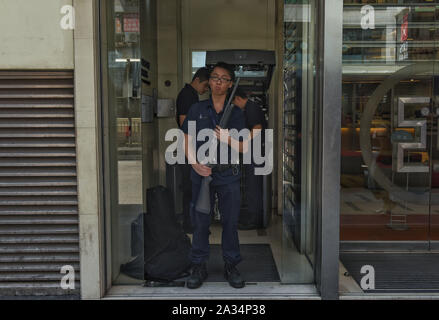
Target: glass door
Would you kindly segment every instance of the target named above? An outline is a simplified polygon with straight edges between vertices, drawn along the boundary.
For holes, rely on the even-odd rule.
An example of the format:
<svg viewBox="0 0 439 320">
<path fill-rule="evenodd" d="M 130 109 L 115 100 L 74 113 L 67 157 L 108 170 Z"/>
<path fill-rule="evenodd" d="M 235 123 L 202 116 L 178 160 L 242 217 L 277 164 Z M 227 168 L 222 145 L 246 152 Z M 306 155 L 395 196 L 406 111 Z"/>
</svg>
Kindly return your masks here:
<svg viewBox="0 0 439 320">
<path fill-rule="evenodd" d="M 312 160 L 314 156 L 313 139 L 314 116 L 315 112 L 314 93 L 316 42 L 316 1 L 290 1 L 286 0 L 284 10 L 284 57 L 283 74 L 284 80 L 282 148 L 283 164 L 283 212 L 282 269 L 281 276 L 284 283 L 310 283 L 314 281 L 315 255 L 314 245 L 315 225 L 313 217 L 316 212 L 315 204 L 311 197 L 317 193 L 312 189 L 316 187 L 312 182 L 315 174 Z"/>
<path fill-rule="evenodd" d="M 157 0 L 110 0 L 100 2 L 102 29 L 101 51 L 104 116 L 105 125 L 103 129 L 105 172 L 107 179 L 106 190 L 107 208 L 106 212 L 107 254 L 108 284 L 116 285 L 139 284 L 144 281 L 144 233 L 143 220 L 146 209 L 146 189 L 158 185 L 159 178 L 157 124 L 155 107 L 157 103 Z"/>
<path fill-rule="evenodd" d="M 110 1 L 101 1 L 102 33 L 101 50 L 104 116 L 105 125 L 103 129 L 104 143 L 104 158 L 107 181 L 107 211 L 106 222 L 108 250 L 107 255 L 107 270 L 111 270 L 107 280 L 108 284 L 122 284 L 141 283 L 143 278 L 143 226 L 141 222 L 143 209 L 143 191 L 142 146 L 141 95 L 141 51 L 139 9 L 139 0 L 123 1 L 112 0 Z"/>
<path fill-rule="evenodd" d="M 439 157 L 437 134 L 438 127 L 436 62 L 439 57 L 437 47 L 438 30 L 437 26 L 438 6 L 424 1 L 378 1 L 374 3 L 367 1 L 345 0 L 343 20 L 343 83 L 341 173 L 341 214 L 340 235 L 342 243 L 341 249 L 358 248 L 369 248 L 389 250 L 398 249 L 430 249 L 430 240 L 437 239 L 439 205 Z"/>
</svg>

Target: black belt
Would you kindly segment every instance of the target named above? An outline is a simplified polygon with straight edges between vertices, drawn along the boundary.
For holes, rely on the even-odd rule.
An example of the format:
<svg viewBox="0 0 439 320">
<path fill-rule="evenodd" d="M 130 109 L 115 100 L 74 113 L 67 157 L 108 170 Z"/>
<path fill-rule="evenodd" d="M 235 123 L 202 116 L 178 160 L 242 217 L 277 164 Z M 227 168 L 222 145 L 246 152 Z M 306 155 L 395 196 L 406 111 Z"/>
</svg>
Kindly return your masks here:
<svg viewBox="0 0 439 320">
<path fill-rule="evenodd" d="M 224 172 L 230 169 L 232 169 L 233 175 L 238 175 L 239 171 L 239 165 L 235 164 L 218 164 L 220 165 L 216 165 L 213 169 L 213 171 L 222 172 Z"/>
</svg>

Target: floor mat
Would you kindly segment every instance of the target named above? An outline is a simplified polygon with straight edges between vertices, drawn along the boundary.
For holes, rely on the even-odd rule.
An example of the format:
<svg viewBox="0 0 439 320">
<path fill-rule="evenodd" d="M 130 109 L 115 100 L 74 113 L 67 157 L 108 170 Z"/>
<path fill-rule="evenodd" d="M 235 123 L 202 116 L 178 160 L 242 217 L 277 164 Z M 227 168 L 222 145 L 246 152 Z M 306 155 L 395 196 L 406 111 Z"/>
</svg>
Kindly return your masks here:
<svg viewBox="0 0 439 320">
<path fill-rule="evenodd" d="M 367 273 L 360 274 L 361 268 L 366 265 L 373 266 L 375 273 L 375 290 L 366 290 L 365 292 L 377 293 L 382 292 L 407 292 L 411 291 L 422 292 L 439 292 L 439 254 L 435 253 L 346 253 L 340 253 L 340 259 L 343 264 L 350 274 L 361 287 L 361 280 Z"/>
<path fill-rule="evenodd" d="M 279 282 L 280 280 L 279 274 L 274 260 L 270 245 L 268 244 L 241 244 L 240 246 L 242 259 L 242 262 L 238 265 L 238 269 L 246 282 Z M 210 246 L 210 258 L 208 264 L 208 282 L 221 282 L 226 281 L 224 278 L 224 264 L 222 254 L 221 245 L 215 244 Z"/>
</svg>

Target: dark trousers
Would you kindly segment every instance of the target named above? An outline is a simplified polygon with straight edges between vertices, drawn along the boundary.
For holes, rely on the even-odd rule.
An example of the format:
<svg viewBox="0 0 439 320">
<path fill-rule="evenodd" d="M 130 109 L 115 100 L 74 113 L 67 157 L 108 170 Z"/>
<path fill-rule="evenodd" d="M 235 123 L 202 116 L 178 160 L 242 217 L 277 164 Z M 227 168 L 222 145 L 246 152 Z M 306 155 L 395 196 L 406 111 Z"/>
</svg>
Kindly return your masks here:
<svg viewBox="0 0 439 320">
<path fill-rule="evenodd" d="M 238 233 L 238 223 L 240 208 L 240 180 L 228 184 L 210 187 L 211 199 L 211 206 L 213 209 L 214 200 L 214 193 L 217 192 L 219 209 L 221 217 L 222 229 L 222 252 L 224 261 L 230 264 L 235 265 L 241 261 Z M 190 256 L 192 263 L 198 264 L 206 262 L 209 257 L 209 229 L 213 210 L 208 214 L 200 213 L 195 210 L 195 204 L 197 200 L 201 184 L 192 183 L 192 194 L 191 211 L 192 225 L 194 229 L 192 244 L 192 248 Z"/>
<path fill-rule="evenodd" d="M 247 201 L 247 210 L 244 215 L 243 213 L 239 220 L 240 223 L 246 225 L 254 225 L 259 226 L 262 224 L 263 206 L 263 177 L 260 175 L 255 175 L 254 171 L 255 165 L 251 164 L 244 165 L 245 179 L 245 193 Z"/>
<path fill-rule="evenodd" d="M 191 226 L 190 205 L 192 198 L 192 184 L 190 176 L 191 174 L 191 165 L 189 164 L 183 164 L 181 165 L 182 175 L 182 180 L 183 202 L 183 224 L 186 226 Z"/>
</svg>

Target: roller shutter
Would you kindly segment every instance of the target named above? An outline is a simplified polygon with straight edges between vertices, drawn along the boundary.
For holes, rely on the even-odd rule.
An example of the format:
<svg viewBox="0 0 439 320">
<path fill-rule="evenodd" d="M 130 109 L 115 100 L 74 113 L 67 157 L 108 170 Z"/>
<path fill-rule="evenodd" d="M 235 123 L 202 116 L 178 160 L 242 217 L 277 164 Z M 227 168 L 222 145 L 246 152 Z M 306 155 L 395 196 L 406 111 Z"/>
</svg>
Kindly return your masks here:
<svg viewBox="0 0 439 320">
<path fill-rule="evenodd" d="M 79 245 L 75 134 L 73 71 L 0 71 L 0 296 L 33 295 L 79 295 Z M 72 266 L 75 271 L 75 289 L 61 289 L 62 266 Z"/>
</svg>

